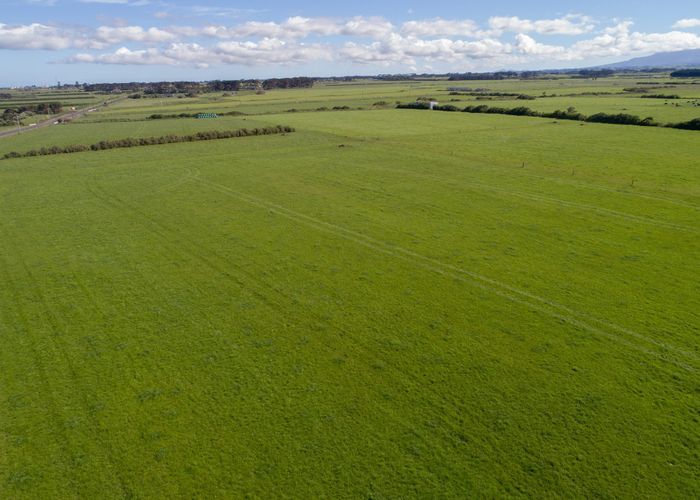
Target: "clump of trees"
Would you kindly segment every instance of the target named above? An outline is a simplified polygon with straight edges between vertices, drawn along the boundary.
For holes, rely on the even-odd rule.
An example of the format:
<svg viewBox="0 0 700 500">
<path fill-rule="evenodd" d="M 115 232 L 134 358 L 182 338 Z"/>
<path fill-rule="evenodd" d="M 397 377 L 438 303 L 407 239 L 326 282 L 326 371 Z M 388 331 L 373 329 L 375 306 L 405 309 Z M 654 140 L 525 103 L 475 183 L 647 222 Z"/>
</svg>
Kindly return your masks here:
<svg viewBox="0 0 700 500">
<path fill-rule="evenodd" d="M 213 80 L 215 81 L 208 82 L 208 86 L 211 91 L 216 92 L 236 92 L 240 90 L 241 86 L 241 82 L 237 80 Z"/>
<path fill-rule="evenodd" d="M 472 96 L 503 97 L 513 97 L 517 99 L 530 100 L 534 100 L 535 97 L 524 94 L 517 93 L 501 92 L 497 92 L 479 91 L 478 89 L 474 91 L 453 91 L 448 94 L 453 96 L 457 95 Z"/>
<path fill-rule="evenodd" d="M 126 148 L 177 143 L 224 139 L 253 136 L 290 133 L 295 131 L 292 127 L 279 125 L 267 127 L 250 129 L 245 128 L 236 130 L 205 131 L 187 135 L 177 135 L 171 134 L 158 137 L 130 138 L 115 140 L 104 140 L 91 145 L 78 144 L 76 145 L 43 147 L 22 153 L 16 152 L 7 153 L 1 158 L 5 159 L 51 155 L 91 151 L 97 151 L 121 148 Z"/>
<path fill-rule="evenodd" d="M 658 126 L 658 125 L 651 116 L 643 119 L 637 116 L 623 113 L 616 114 L 598 113 L 585 119 L 587 122 L 615 124 L 645 126 Z"/>
<path fill-rule="evenodd" d="M 399 109 L 422 109 L 426 110 L 431 108 L 429 102 L 420 101 L 416 101 L 416 102 L 405 103 L 401 103 L 396 106 Z"/>
<path fill-rule="evenodd" d="M 679 129 L 690 130 L 700 130 L 700 117 L 686 122 L 683 122 L 672 124 L 667 125 L 667 127 Z"/>
<path fill-rule="evenodd" d="M 615 71 L 611 69 L 583 69 L 578 72 L 578 76 L 584 78 L 591 78 L 595 79 L 600 78 L 610 77 L 614 75 Z"/>
<path fill-rule="evenodd" d="M 640 96 L 641 98 L 654 99 L 663 99 L 667 100 L 680 99 L 680 96 L 675 94 L 671 95 L 671 94 L 664 95 L 666 94 L 651 94 L 647 95 L 644 95 Z"/>
<path fill-rule="evenodd" d="M 262 88 L 266 90 L 279 89 L 302 88 L 311 88 L 315 81 L 313 78 L 305 77 L 296 77 L 292 78 L 275 78 L 262 81 Z"/>
<path fill-rule="evenodd" d="M 147 117 L 148 120 L 169 119 L 191 118 L 195 118 L 202 113 L 190 113 L 168 114 L 162 114 L 158 113 L 156 114 L 152 114 Z M 215 113 L 218 116 L 240 116 L 245 114 L 238 111 L 229 111 L 231 112 Z"/>
<path fill-rule="evenodd" d="M 500 71 L 502 72 L 486 73 L 474 73 L 470 72 L 464 73 L 449 74 L 448 81 L 487 80 L 493 80 L 516 79 L 519 77 L 519 73 L 512 71 Z"/>
<path fill-rule="evenodd" d="M 300 88 L 311 88 L 317 79 L 306 77 L 296 77 L 294 78 L 277 78 L 265 80 L 215 80 L 207 82 L 178 81 L 172 82 L 138 82 L 116 83 L 85 84 L 81 87 L 87 91 L 105 93 L 127 92 L 133 95 L 137 92 L 146 97 L 185 95 L 195 96 L 200 93 L 207 92 L 236 92 L 240 90 L 262 90 Z"/>
<path fill-rule="evenodd" d="M 48 102 L 29 105 L 24 105 L 5 109 L 0 117 L 0 125 L 11 125 L 16 123 L 16 118 L 24 115 L 41 114 L 59 114 L 62 110 L 62 104 L 59 102 Z"/>
<path fill-rule="evenodd" d="M 675 71 L 670 74 L 671 77 L 678 78 L 700 77 L 700 68 L 695 69 L 687 69 Z"/>
</svg>

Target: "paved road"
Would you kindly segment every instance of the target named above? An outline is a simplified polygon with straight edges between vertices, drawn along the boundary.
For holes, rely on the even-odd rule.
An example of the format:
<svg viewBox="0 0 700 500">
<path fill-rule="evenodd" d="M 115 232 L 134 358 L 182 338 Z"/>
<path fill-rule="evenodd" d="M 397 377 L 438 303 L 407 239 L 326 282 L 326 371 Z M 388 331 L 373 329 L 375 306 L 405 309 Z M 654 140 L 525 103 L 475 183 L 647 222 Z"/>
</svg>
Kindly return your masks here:
<svg viewBox="0 0 700 500">
<path fill-rule="evenodd" d="M 54 125 L 59 120 L 72 120 L 83 116 L 91 110 L 96 110 L 100 108 L 119 101 L 125 99 L 126 95 L 118 98 L 106 101 L 104 103 L 91 105 L 82 109 L 57 115 L 40 122 L 33 126 L 24 126 L 20 128 L 14 127 L 8 130 L 0 131 L 0 138 L 13 136 L 22 133 L 27 132 Z"/>
</svg>

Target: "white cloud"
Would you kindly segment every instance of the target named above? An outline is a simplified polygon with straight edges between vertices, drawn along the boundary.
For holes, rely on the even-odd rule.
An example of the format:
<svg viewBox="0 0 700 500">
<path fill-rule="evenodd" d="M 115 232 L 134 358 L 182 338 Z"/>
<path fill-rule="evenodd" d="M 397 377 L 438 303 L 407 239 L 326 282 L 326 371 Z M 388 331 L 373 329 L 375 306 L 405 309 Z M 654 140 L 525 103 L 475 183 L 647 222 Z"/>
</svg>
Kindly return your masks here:
<svg viewBox="0 0 700 500">
<path fill-rule="evenodd" d="M 91 4 L 121 5 L 139 7 L 151 5 L 151 0 L 79 0 L 80 3 Z"/>
<path fill-rule="evenodd" d="M 400 63 L 408 65 L 416 65 L 419 58 L 431 61 L 456 62 L 474 59 L 494 59 L 512 53 L 512 46 L 493 39 L 486 39 L 475 41 L 454 40 L 445 38 L 428 40 L 412 37 L 404 37 L 397 34 L 393 34 L 384 41 L 363 45 L 352 42 L 348 42 L 339 52 L 340 57 L 351 62 L 365 64 L 379 63 L 385 65 Z"/>
<path fill-rule="evenodd" d="M 171 60 L 163 56 L 158 49 L 131 50 L 125 47 L 117 49 L 114 53 L 108 54 L 95 55 L 89 54 L 77 54 L 65 62 L 80 63 L 92 63 L 111 64 L 134 65 L 150 65 L 171 64 Z"/>
<path fill-rule="evenodd" d="M 206 26 L 199 31 L 203 35 L 225 39 L 244 38 L 274 38 L 286 40 L 301 39 L 313 36 L 341 36 L 368 37 L 380 37 L 391 33 L 394 28 L 392 24 L 381 18 L 372 18 L 356 17 L 345 20 L 339 20 L 328 18 L 310 18 L 294 16 L 281 23 L 254 21 L 231 27 L 223 26 Z"/>
<path fill-rule="evenodd" d="M 517 51 L 524 55 L 541 57 L 551 59 L 562 59 L 566 60 L 576 58 L 565 47 L 548 45 L 536 42 L 534 39 L 527 35 L 523 34 L 519 34 L 516 36 L 517 44 Z"/>
<path fill-rule="evenodd" d="M 304 44 L 290 43 L 277 39 L 265 39 L 259 42 L 237 42 L 231 41 L 218 43 L 213 50 L 216 59 L 228 64 L 258 65 L 267 64 L 279 64 L 283 65 L 305 63 L 320 60 L 330 60 L 332 56 L 330 48 L 316 44 Z"/>
<path fill-rule="evenodd" d="M 425 36 L 429 37 L 438 36 L 477 36 L 479 29 L 478 24 L 471 20 L 446 20 L 439 18 L 420 21 L 411 21 L 404 23 L 401 30 L 404 35 L 420 37 Z"/>
<path fill-rule="evenodd" d="M 99 26 L 95 33 L 95 38 L 101 42 L 109 44 L 116 44 L 128 41 L 134 42 L 151 43 L 160 43 L 172 41 L 178 37 L 175 34 L 153 27 L 146 29 L 139 26 L 123 26 L 119 27 Z"/>
<path fill-rule="evenodd" d="M 676 22 L 672 27 L 675 29 L 686 29 L 700 27 L 700 18 L 690 18 L 686 19 L 682 19 Z"/>
<path fill-rule="evenodd" d="M 23 50 L 63 50 L 73 48 L 101 48 L 105 45 L 91 39 L 81 32 L 71 31 L 52 26 L 36 23 L 12 26 L 0 23 L 0 49 Z"/>
<path fill-rule="evenodd" d="M 633 23 L 628 20 L 606 29 L 602 34 L 591 39 L 579 41 L 572 46 L 569 50 L 579 59 L 594 57 L 617 57 L 638 55 L 648 53 L 700 48 L 700 36 L 692 33 L 676 31 L 664 33 L 643 33 L 630 31 Z"/>
<path fill-rule="evenodd" d="M 524 19 L 517 17 L 493 17 L 489 19 L 488 23 L 491 29 L 497 33 L 509 32 L 522 33 L 527 33 L 534 32 L 539 34 L 552 35 L 569 35 L 573 36 L 588 33 L 595 29 L 595 25 L 589 17 L 577 15 L 568 15 L 561 18 L 535 21 Z"/>
<path fill-rule="evenodd" d="M 490 18 L 487 29 L 470 20 L 433 19 L 409 21 L 397 27 L 384 18 L 355 17 L 347 19 L 292 17 L 282 22 L 250 22 L 228 25 L 148 27 L 117 24 L 95 28 L 56 26 L 37 23 L 13 26 L 0 23 L 0 49 L 23 50 L 61 50 L 79 49 L 81 53 L 68 58 L 68 62 L 112 64 L 138 64 L 204 66 L 218 64 L 245 65 L 267 65 L 303 64 L 315 61 L 333 61 L 342 63 L 413 67 L 438 67 L 448 71 L 460 71 L 477 66 L 493 69 L 551 61 L 582 61 L 642 55 L 656 52 L 700 48 L 700 35 L 679 29 L 663 33 L 646 33 L 634 31 L 632 21 L 621 22 L 584 37 L 594 25 L 586 16 L 570 15 L 558 19 L 530 20 L 513 17 Z M 579 36 L 573 43 L 544 44 L 538 37 L 557 33 Z M 134 0 L 83 0 L 87 1 L 130 2 Z M 513 40 L 504 33 L 516 33 Z M 681 20 L 686 25 L 692 20 Z"/>
<path fill-rule="evenodd" d="M 258 42 L 241 42 L 233 41 L 221 42 L 211 47 L 205 47 L 195 43 L 172 43 L 163 49 L 152 48 L 140 50 L 131 50 L 123 46 L 112 53 L 95 55 L 84 53 L 78 54 L 64 61 L 68 63 L 89 63 L 131 65 L 186 65 L 198 67 L 206 67 L 212 64 L 227 64 L 252 66 L 270 64 L 301 64 L 314 61 L 331 59 L 332 54 L 329 48 L 319 45 L 290 43 L 276 39 L 264 39 Z"/>
</svg>

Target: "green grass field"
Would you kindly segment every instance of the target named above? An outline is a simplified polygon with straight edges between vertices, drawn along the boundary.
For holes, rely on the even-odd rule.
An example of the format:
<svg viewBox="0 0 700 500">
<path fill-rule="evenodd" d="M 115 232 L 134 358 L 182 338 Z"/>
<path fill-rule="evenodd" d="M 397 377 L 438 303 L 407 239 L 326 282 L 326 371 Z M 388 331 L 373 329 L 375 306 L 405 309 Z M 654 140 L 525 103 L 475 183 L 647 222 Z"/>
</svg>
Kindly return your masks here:
<svg viewBox="0 0 700 500">
<path fill-rule="evenodd" d="M 349 102 L 368 103 L 426 91 L 395 83 L 233 96 L 252 117 L 68 124 L 0 140 L 0 152 L 113 138 L 280 124 L 296 127 L 294 134 L 156 146 L 0 161 L 0 498 L 497 498 L 692 498 L 700 496 L 700 267 L 700 133 L 680 130 L 568 122 L 534 118 L 386 109 L 274 114 L 274 110 Z M 126 100 L 83 120 L 148 116 L 150 100 Z M 176 113 L 193 105 L 183 98 L 161 107 Z M 445 92 L 446 82 L 424 84 Z"/>
</svg>

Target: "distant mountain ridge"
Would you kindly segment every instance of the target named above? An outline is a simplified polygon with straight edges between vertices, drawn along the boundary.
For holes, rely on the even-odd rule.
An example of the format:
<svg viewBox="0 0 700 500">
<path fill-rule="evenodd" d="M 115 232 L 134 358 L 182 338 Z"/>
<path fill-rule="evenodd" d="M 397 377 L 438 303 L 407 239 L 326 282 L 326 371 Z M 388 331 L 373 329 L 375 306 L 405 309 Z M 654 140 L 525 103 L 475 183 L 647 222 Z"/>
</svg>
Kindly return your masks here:
<svg viewBox="0 0 700 500">
<path fill-rule="evenodd" d="M 670 52 L 663 52 L 644 57 L 635 58 L 625 61 L 599 66 L 596 68 L 617 69 L 661 68 L 683 68 L 696 67 L 700 68 L 700 49 L 685 50 Z"/>
</svg>

